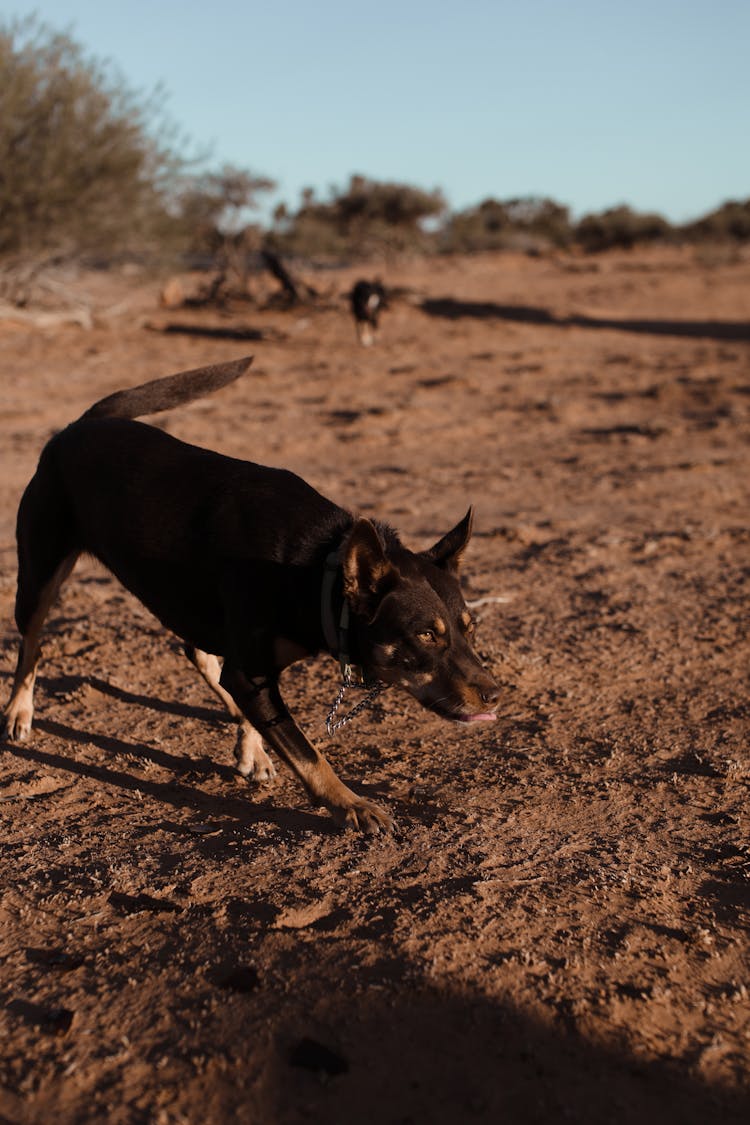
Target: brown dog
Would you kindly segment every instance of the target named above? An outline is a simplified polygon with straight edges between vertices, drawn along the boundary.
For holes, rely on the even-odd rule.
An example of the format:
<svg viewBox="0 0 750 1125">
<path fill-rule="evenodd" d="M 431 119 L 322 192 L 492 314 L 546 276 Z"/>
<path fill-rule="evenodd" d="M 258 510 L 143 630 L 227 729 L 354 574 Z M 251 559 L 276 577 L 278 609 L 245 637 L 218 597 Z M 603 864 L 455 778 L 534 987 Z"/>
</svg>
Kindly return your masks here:
<svg viewBox="0 0 750 1125">
<path fill-rule="evenodd" d="M 48 442 L 20 504 L 17 526 L 19 568 L 16 619 L 22 637 L 11 699 L 5 711 L 7 737 L 18 741 L 30 735 L 40 634 L 48 611 L 82 551 L 94 555 L 168 627 L 184 640 L 189 658 L 241 723 L 235 755 L 242 775 L 264 780 L 276 773 L 262 740 L 297 774 L 314 803 L 326 805 L 338 822 L 373 833 L 392 824 L 386 811 L 348 789 L 294 723 L 279 694 L 278 679 L 283 668 L 305 656 L 327 650 L 348 668 L 359 666 L 367 680 L 402 686 L 430 711 L 465 724 L 493 719 L 498 690 L 471 647 L 473 626 L 459 587 L 456 571 L 471 534 L 471 513 L 430 549 L 416 554 L 402 545 L 394 529 L 344 511 L 292 473 L 230 458 L 185 443 L 133 419 L 182 404 L 234 381 L 250 366 L 248 359 L 168 377 L 106 397 Z"/>
</svg>

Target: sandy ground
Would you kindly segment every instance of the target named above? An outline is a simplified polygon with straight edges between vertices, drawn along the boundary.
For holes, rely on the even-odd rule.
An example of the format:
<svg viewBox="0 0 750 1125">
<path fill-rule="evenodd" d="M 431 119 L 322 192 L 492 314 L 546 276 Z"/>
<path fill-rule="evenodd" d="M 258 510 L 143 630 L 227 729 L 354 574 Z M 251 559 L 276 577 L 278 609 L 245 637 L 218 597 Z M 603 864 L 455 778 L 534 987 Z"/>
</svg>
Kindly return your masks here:
<svg viewBox="0 0 750 1125">
<path fill-rule="evenodd" d="M 285 674 L 285 692 L 297 718 L 354 787 L 391 807 L 398 833 L 375 840 L 337 831 L 288 775 L 253 790 L 232 772 L 233 729 L 170 635 L 92 561 L 80 564 L 50 618 L 31 741 L 0 747 L 0 1120 L 12 1122 L 212 1123 L 727 1122 L 750 1120 L 748 620 L 750 573 L 750 257 L 663 250 L 591 260 L 491 256 L 385 268 L 384 281 L 408 291 L 385 316 L 378 346 L 360 349 L 344 305 L 287 314 L 240 307 L 228 316 L 158 310 L 155 285 L 92 277 L 79 281 L 99 309 L 93 329 L 0 324 L 0 690 L 7 699 L 14 660 L 15 507 L 46 437 L 104 393 L 174 371 L 255 351 L 254 368 L 242 383 L 158 420 L 175 435 L 231 454 L 295 470 L 335 501 L 396 524 L 410 546 L 425 547 L 476 504 L 478 528 L 466 562 L 466 596 L 480 600 L 479 647 L 504 687 L 499 723 L 478 732 L 444 724 L 395 691 L 330 742 L 322 724 L 338 683 L 330 658 L 299 664 Z M 148 331 L 143 317 L 277 329 L 278 337 L 252 345 Z M 342 272 L 314 280 L 340 294 L 355 274 Z"/>
</svg>

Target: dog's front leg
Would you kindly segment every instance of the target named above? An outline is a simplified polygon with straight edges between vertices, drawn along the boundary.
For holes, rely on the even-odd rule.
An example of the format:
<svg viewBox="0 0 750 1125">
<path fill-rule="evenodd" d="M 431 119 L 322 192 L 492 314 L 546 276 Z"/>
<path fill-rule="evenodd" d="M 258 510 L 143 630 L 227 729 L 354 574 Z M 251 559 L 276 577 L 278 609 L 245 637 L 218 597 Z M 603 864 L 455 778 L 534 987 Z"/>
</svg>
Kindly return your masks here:
<svg viewBox="0 0 750 1125">
<path fill-rule="evenodd" d="M 373 802 L 358 796 L 340 780 L 324 756 L 307 740 L 290 715 L 280 695 L 276 681 L 273 677 L 249 677 L 226 662 L 221 675 L 221 684 L 231 695 L 243 713 L 265 740 L 302 782 L 312 802 L 316 805 L 325 805 L 340 826 L 357 828 L 367 834 L 393 828 L 392 819 L 386 811 Z"/>
</svg>

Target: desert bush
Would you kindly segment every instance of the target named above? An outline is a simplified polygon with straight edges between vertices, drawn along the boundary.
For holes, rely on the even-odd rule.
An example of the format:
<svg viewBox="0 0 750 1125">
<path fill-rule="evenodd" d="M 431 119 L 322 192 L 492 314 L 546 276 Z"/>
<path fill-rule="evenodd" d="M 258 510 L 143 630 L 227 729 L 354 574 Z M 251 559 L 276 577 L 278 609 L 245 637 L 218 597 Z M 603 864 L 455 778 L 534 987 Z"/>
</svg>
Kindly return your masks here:
<svg viewBox="0 0 750 1125">
<path fill-rule="evenodd" d="M 451 215 L 441 232 L 439 243 L 442 249 L 447 252 L 473 252 L 503 248 L 507 243 L 510 226 L 508 215 L 504 204 L 492 198 L 488 198 L 478 205 Z"/>
<path fill-rule="evenodd" d="M 690 241 L 712 241 L 721 242 L 726 241 L 745 242 L 750 240 L 750 199 L 743 201 L 728 201 L 718 208 L 697 220 L 680 228 L 681 233 Z"/>
<path fill-rule="evenodd" d="M 668 239 L 673 233 L 673 227 L 661 216 L 654 213 L 639 213 L 624 205 L 594 214 L 585 215 L 574 229 L 574 237 L 576 242 L 589 252 L 598 252 L 613 248 L 630 248 L 638 244 Z"/>
<path fill-rule="evenodd" d="M 183 177 L 178 185 L 171 208 L 180 240 L 188 254 L 207 255 L 220 258 L 243 246 L 255 249 L 260 242 L 260 233 L 257 227 L 247 222 L 248 213 L 256 207 L 258 195 L 273 189 L 276 185 L 273 181 L 232 165 L 226 165 L 218 171 L 206 171 Z"/>
<path fill-rule="evenodd" d="M 359 175 L 353 175 L 346 190 L 333 189 L 327 201 L 318 200 L 311 189 L 303 190 L 300 208 L 291 215 L 284 211 L 277 212 L 274 234 L 275 243 L 285 252 L 310 257 L 325 255 L 336 257 L 364 257 L 385 252 L 426 251 L 432 244 L 432 234 L 427 228 L 428 221 L 437 219 L 445 210 L 445 200 L 439 190 L 429 192 L 406 184 L 371 180 Z"/>
<path fill-rule="evenodd" d="M 80 47 L 67 35 L 56 32 L 34 18 L 0 26 L 0 254 L 3 258 L 109 252 L 151 245 L 174 227 L 165 202 L 184 164 L 176 152 L 174 132 L 163 117 L 160 92 L 149 98 L 133 92 L 112 69 L 86 57 Z"/>
<path fill-rule="evenodd" d="M 571 232 L 568 208 L 550 199 L 531 196 L 512 199 L 502 202 L 489 198 L 476 206 L 451 215 L 440 234 L 439 244 L 444 252 L 471 252 L 511 248 L 539 249 L 545 246 L 565 246 L 570 240 Z"/>
</svg>

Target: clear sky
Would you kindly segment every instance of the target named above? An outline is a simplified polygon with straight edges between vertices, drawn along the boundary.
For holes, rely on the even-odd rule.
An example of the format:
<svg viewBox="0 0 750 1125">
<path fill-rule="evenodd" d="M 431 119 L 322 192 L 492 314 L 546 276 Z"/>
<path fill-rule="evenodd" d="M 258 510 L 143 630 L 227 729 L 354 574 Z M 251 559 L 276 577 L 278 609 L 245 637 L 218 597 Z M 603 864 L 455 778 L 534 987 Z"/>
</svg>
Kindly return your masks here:
<svg viewBox="0 0 750 1125">
<path fill-rule="evenodd" d="M 309 185 L 325 196 L 330 185 L 346 186 L 351 172 L 443 190 L 453 210 L 470 206 L 489 196 L 548 195 L 571 207 L 575 216 L 623 202 L 680 221 L 705 213 L 727 199 L 750 197 L 750 0 L 318 0 L 6 0 L 1 9 L 4 20 L 36 11 L 44 22 L 69 32 L 94 57 L 112 59 L 130 86 L 146 92 L 163 83 L 169 116 L 199 147 L 210 146 L 212 167 L 229 161 L 278 181 L 277 196 L 296 207 L 301 188 Z"/>
</svg>

